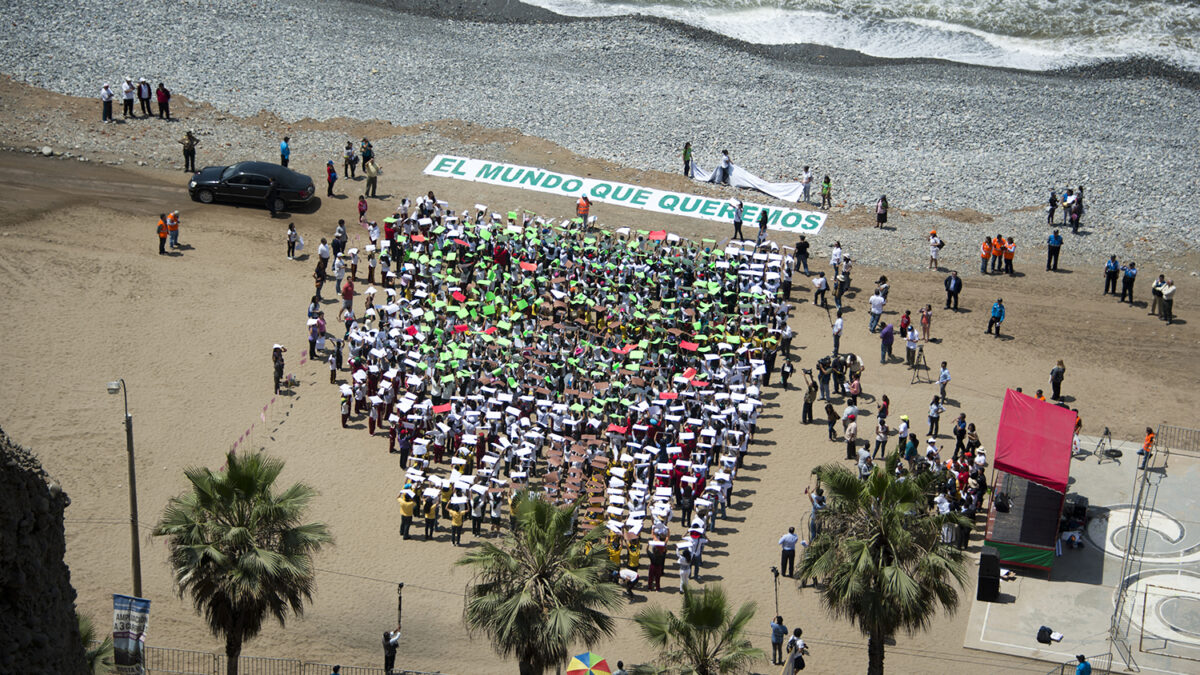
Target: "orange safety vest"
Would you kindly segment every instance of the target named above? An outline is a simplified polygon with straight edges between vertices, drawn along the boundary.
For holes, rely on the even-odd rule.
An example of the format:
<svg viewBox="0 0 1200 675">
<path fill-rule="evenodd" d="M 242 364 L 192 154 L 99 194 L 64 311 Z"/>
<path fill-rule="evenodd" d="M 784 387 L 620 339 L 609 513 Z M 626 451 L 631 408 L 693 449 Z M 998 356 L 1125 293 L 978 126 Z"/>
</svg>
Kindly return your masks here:
<svg viewBox="0 0 1200 675">
<path fill-rule="evenodd" d="M 1149 433 L 1145 438 L 1143 445 L 1143 452 L 1147 453 L 1151 452 L 1155 439 L 1155 433 Z"/>
<path fill-rule="evenodd" d="M 1003 238 L 999 237 L 992 241 L 992 249 L 994 257 L 1000 257 L 1005 248 L 1005 242 Z"/>
<path fill-rule="evenodd" d="M 157 232 L 160 239 L 164 239 L 168 237 L 167 232 L 168 232 L 166 224 L 161 218 L 158 222 Z"/>
<path fill-rule="evenodd" d="M 167 226 L 169 231 L 177 231 L 179 227 L 179 221 L 176 219 L 168 216 L 167 222 Z"/>
<path fill-rule="evenodd" d="M 586 221 L 588 215 L 590 203 L 582 197 L 577 201 L 577 216 L 582 218 Z"/>
<path fill-rule="evenodd" d="M 1015 242 L 1006 244 L 1003 255 L 1005 260 L 1013 260 L 1015 253 L 1016 246 Z"/>
<path fill-rule="evenodd" d="M 989 259 L 991 256 L 992 247 L 991 246 L 991 241 L 985 240 L 981 245 L 981 259 Z"/>
</svg>

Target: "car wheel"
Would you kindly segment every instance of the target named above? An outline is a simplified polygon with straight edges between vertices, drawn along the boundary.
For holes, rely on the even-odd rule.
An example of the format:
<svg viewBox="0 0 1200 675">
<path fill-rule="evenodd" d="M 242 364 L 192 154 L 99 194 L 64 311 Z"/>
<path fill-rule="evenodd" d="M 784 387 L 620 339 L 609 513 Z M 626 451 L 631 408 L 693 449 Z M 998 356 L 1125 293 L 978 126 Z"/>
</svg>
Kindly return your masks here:
<svg viewBox="0 0 1200 675">
<path fill-rule="evenodd" d="M 214 193 L 210 190 L 205 189 L 198 191 L 197 196 L 198 201 L 202 203 L 209 204 L 213 203 L 214 199 Z"/>
<path fill-rule="evenodd" d="M 278 212 L 284 211 L 286 208 L 286 204 L 284 200 L 280 198 L 276 198 L 274 205 L 274 210 Z"/>
</svg>

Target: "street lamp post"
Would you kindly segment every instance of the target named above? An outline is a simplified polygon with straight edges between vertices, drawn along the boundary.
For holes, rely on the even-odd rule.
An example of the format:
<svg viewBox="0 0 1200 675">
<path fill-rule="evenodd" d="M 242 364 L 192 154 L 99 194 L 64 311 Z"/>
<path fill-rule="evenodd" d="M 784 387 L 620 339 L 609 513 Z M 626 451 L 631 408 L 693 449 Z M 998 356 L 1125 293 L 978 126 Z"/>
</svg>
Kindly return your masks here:
<svg viewBox="0 0 1200 675">
<path fill-rule="evenodd" d="M 132 418 L 128 411 L 127 387 L 122 379 L 107 384 L 107 389 L 110 394 L 122 392 L 124 396 L 125 414 L 124 419 L 126 434 L 129 483 L 130 518 L 133 595 L 138 598 L 143 597 L 142 590 L 140 555 L 140 548 L 134 455 Z"/>
</svg>

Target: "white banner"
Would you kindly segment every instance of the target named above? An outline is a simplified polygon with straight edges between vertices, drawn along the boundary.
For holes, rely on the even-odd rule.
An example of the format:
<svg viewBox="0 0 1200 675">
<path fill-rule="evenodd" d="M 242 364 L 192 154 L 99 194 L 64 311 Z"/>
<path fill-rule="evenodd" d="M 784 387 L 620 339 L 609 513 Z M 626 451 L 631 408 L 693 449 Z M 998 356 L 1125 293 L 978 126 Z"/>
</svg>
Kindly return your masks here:
<svg viewBox="0 0 1200 675">
<path fill-rule="evenodd" d="M 731 187 L 755 189 L 783 201 L 800 202 L 803 197 L 803 184 L 799 182 L 772 183 L 754 175 L 732 163 L 728 183 Z M 702 182 L 718 183 L 717 175 L 720 171 L 719 167 L 711 172 L 705 170 L 694 161 L 692 161 L 693 179 Z"/>
<path fill-rule="evenodd" d="M 436 155 L 424 170 L 423 174 L 562 195 L 576 199 L 586 193 L 593 202 L 613 204 L 655 212 L 732 223 L 735 205 L 728 200 L 674 192 L 591 178 L 584 178 L 531 167 L 446 155 Z M 761 211 L 768 213 L 768 229 L 816 234 L 822 227 L 827 216 L 823 213 L 745 203 L 743 209 L 743 221 L 748 228 L 754 228 Z"/>
</svg>

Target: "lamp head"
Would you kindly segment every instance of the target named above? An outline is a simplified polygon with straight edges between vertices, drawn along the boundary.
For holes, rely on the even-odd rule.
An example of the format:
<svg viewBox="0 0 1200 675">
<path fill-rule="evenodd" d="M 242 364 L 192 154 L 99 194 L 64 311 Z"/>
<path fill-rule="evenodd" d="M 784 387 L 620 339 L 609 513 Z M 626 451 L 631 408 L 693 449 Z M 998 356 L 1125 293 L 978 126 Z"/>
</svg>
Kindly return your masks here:
<svg viewBox="0 0 1200 675">
<path fill-rule="evenodd" d="M 112 394 L 116 394 L 120 392 L 120 388 L 121 384 L 120 381 L 113 381 L 107 383 L 107 389 L 108 393 Z"/>
</svg>

